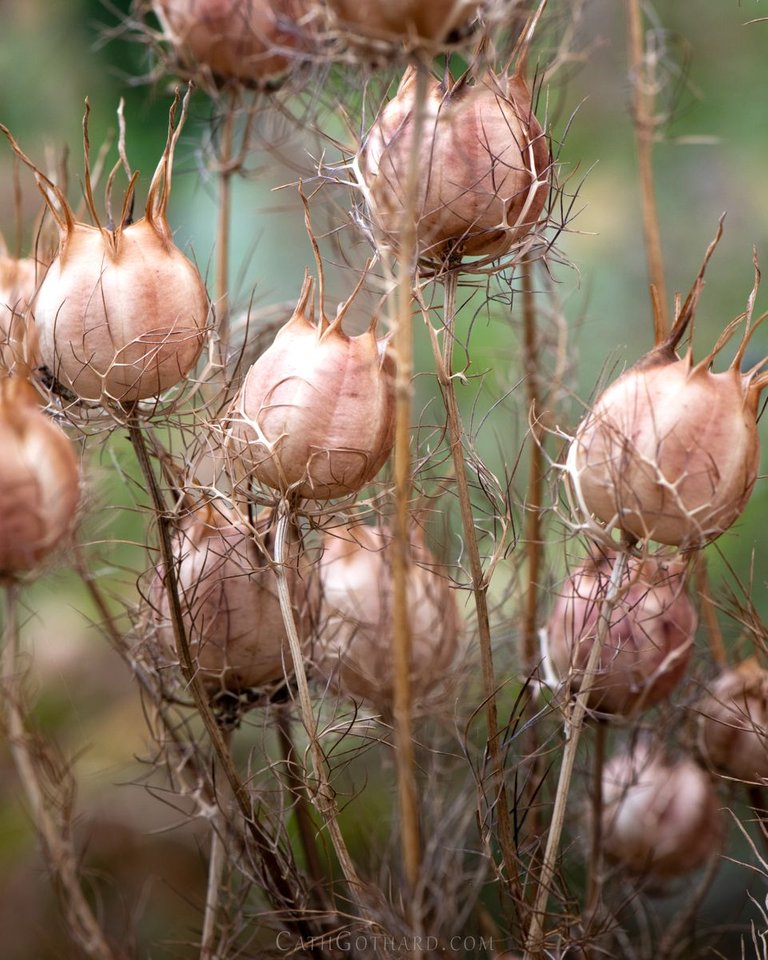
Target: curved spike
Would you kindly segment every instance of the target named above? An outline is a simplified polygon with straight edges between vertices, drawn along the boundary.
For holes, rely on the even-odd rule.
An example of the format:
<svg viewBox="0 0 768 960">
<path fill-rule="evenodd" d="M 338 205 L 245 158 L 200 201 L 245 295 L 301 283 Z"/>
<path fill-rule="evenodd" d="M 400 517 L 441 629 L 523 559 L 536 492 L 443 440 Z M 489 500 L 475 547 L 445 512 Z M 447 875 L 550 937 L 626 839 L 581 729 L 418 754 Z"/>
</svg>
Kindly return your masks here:
<svg viewBox="0 0 768 960">
<path fill-rule="evenodd" d="M 303 189 L 303 181 L 299 178 L 298 190 L 304 210 L 304 216 L 305 226 L 313 252 L 317 268 L 318 276 L 318 295 L 320 322 L 320 328 L 324 329 L 327 324 L 327 320 L 325 316 L 325 290 L 324 267 L 318 244 L 313 231 L 312 226 L 308 201 Z"/>
<path fill-rule="evenodd" d="M 342 322 L 352 303 L 357 296 L 365 281 L 372 262 L 369 258 L 364 267 L 361 276 L 352 293 L 338 308 L 335 316 L 328 327 L 328 332 L 332 330 L 341 329 Z"/>
<path fill-rule="evenodd" d="M 60 188 L 36 167 L 33 161 L 25 154 L 10 131 L 4 124 L 0 123 L 0 131 L 4 134 L 17 157 L 33 172 L 38 186 L 49 210 L 61 231 L 69 234 L 73 229 L 75 222 L 70 206 Z M 63 220 L 61 214 L 58 208 L 63 212 Z M 55 200 L 51 198 L 51 194 Z"/>
<path fill-rule="evenodd" d="M 687 329 L 692 324 L 695 312 L 703 287 L 705 271 L 714 252 L 723 234 L 723 222 L 726 214 L 724 212 L 719 219 L 718 226 L 715 236 L 708 246 L 703 261 L 693 285 L 682 307 L 677 314 L 675 321 L 667 337 L 658 347 L 666 352 L 675 351 Z"/>
<path fill-rule="evenodd" d="M 698 365 L 708 369 L 712 364 L 716 356 L 725 345 L 729 342 L 744 319 L 746 314 L 742 313 L 732 320 L 721 333 L 714 347 L 710 352 Z"/>
<path fill-rule="evenodd" d="M 145 209 L 145 217 L 161 237 L 169 237 L 166 216 L 172 181 L 173 160 L 176 146 L 187 117 L 192 88 L 190 83 L 182 100 L 179 88 L 176 88 L 173 101 L 169 111 L 169 119 L 166 143 L 163 153 L 154 173 L 149 189 Z M 176 119 L 179 103 L 181 103 L 181 111 L 177 123 Z"/>
<path fill-rule="evenodd" d="M 302 320 L 308 325 L 314 327 L 313 321 L 314 317 L 314 301 L 313 297 L 314 279 L 310 274 L 308 269 L 305 269 L 304 277 L 298 301 L 289 322 Z"/>
<path fill-rule="evenodd" d="M 537 8 L 529 18 L 513 50 L 510 62 L 517 60 L 515 75 L 522 75 L 526 69 L 527 63 L 528 55 L 534 36 L 537 27 L 549 0 L 540 0 Z"/>
<path fill-rule="evenodd" d="M 754 331 L 761 325 L 767 314 L 760 316 L 754 325 L 752 319 L 757 295 L 761 280 L 761 273 L 758 262 L 756 249 L 753 245 L 753 254 L 752 259 L 754 271 L 753 287 L 748 298 L 745 312 L 746 322 L 744 333 L 736 354 L 731 364 L 734 368 L 739 369 Z"/>
<path fill-rule="evenodd" d="M 84 156 L 84 186 L 86 203 L 94 225 L 101 230 L 102 226 L 96 206 L 93 194 L 90 160 L 90 139 L 89 134 L 90 102 L 88 97 L 85 98 L 85 110 L 82 121 Z"/>
</svg>

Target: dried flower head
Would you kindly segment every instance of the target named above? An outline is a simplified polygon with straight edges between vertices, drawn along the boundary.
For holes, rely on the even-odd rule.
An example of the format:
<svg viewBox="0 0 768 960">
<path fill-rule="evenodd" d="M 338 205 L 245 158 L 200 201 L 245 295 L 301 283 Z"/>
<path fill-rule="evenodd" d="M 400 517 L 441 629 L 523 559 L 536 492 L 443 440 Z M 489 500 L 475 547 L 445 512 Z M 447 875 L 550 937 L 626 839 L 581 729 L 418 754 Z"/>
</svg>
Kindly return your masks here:
<svg viewBox="0 0 768 960">
<path fill-rule="evenodd" d="M 331 15 L 330 28 L 338 31 L 357 44 L 375 42 L 377 50 L 384 44 L 405 44 L 411 49 L 443 43 L 477 16 L 482 0 L 390 0 L 386 4 L 376 0 L 325 0 Z"/>
</svg>

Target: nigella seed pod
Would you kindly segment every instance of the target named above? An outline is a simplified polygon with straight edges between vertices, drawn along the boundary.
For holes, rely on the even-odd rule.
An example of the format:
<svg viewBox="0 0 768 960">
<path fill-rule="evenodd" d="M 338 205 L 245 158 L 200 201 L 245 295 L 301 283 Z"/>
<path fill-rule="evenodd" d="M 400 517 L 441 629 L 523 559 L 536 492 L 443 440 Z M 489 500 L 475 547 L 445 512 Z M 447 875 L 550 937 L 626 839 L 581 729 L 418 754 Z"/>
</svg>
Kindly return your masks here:
<svg viewBox="0 0 768 960">
<path fill-rule="evenodd" d="M 729 776 L 748 783 L 762 783 L 768 776 L 768 671 L 761 668 L 755 658 L 751 657 L 737 666 L 722 673 L 709 688 L 709 694 L 696 709 L 700 715 L 698 744 L 702 756 L 717 770 Z"/>
<path fill-rule="evenodd" d="M 299 36 L 298 21 L 307 11 L 309 0 L 153 0 L 153 8 L 163 28 L 164 36 L 172 45 L 185 68 L 195 73 L 202 66 L 220 81 L 234 80 L 258 86 L 286 71 L 290 65 L 290 49 L 296 46 Z"/>
<path fill-rule="evenodd" d="M 290 654 L 278 597 L 276 579 L 268 558 L 259 545 L 253 531 L 230 510 L 217 501 L 192 510 L 180 522 L 173 546 L 181 607 L 191 655 L 210 694 L 225 691 L 234 693 L 279 681 L 292 672 Z M 168 650 L 176 649 L 164 573 L 161 567 L 155 575 L 150 594 L 159 639 Z M 286 570 L 297 622 L 302 623 L 305 607 L 300 579 L 295 564 L 289 563 Z M 268 541 L 270 536 L 270 516 L 266 514 L 257 519 L 255 532 Z"/>
<path fill-rule="evenodd" d="M 393 710 L 394 674 L 392 657 L 393 627 L 393 591 L 391 561 L 391 534 L 379 527 L 354 526 L 335 529 L 325 534 L 317 567 L 317 583 L 319 599 L 314 657 L 319 670 L 338 692 L 356 699 L 366 700 L 385 712 Z M 456 596 L 446 580 L 435 572 L 436 560 L 424 544 L 421 532 L 414 529 L 411 538 L 406 600 L 411 640 L 410 682 L 413 700 L 421 700 L 446 679 L 459 648 L 462 632 Z"/>
<path fill-rule="evenodd" d="M 360 165 L 375 224 L 388 242 L 397 248 L 406 219 L 414 216 L 419 255 L 433 259 L 503 256 L 540 222 L 549 192 L 550 154 L 548 141 L 532 111 L 531 97 L 523 78 L 484 74 L 473 83 L 467 75 L 456 81 L 428 77 L 421 136 L 417 149 L 417 186 L 413 209 L 407 208 L 407 186 L 413 143 L 418 80 L 415 68 L 407 69 L 395 97 L 380 112 L 363 145 Z"/>
<path fill-rule="evenodd" d="M 13 372 L 19 358 L 19 339 L 25 339 L 24 333 L 27 329 L 26 314 L 33 300 L 37 285 L 37 264 L 32 258 L 17 258 L 8 256 L 0 234 L 0 371 Z"/>
<path fill-rule="evenodd" d="M 682 564 L 672 561 L 661 561 L 652 558 L 630 559 L 625 577 L 620 585 L 620 597 L 611 614 L 588 704 L 590 708 L 605 713 L 626 717 L 653 706 L 667 697 L 683 677 L 691 655 L 697 622 L 696 611 L 686 591 Z M 599 628 L 616 556 L 596 556 L 583 563 L 568 579 L 560 593 L 547 624 L 549 655 L 558 675 L 577 690 Z"/>
<path fill-rule="evenodd" d="M 668 761 L 651 755 L 644 746 L 639 746 L 630 754 L 617 755 L 606 765 L 602 779 L 603 808 L 602 819 L 603 848 L 607 859 L 620 864 L 630 872 L 664 882 L 675 879 L 700 867 L 721 848 L 724 830 L 717 794 L 708 775 L 691 760 Z"/>
<path fill-rule="evenodd" d="M 743 512 L 756 480 L 759 461 L 759 442 L 756 422 L 760 393 L 767 381 L 758 372 L 763 363 L 743 374 L 739 369 L 753 328 L 748 323 L 737 355 L 727 370 L 719 374 L 710 370 L 716 354 L 736 328 L 731 323 L 710 355 L 695 366 L 690 351 L 681 359 L 675 351 L 691 319 L 701 283 L 701 274 L 668 338 L 610 385 L 598 398 L 587 417 L 582 421 L 569 448 L 566 470 L 579 512 L 643 541 L 650 540 L 690 550 L 700 547 L 726 531 Z"/>
<path fill-rule="evenodd" d="M 16 377 L 0 379 L 0 529 L 0 580 L 33 570 L 55 550 L 66 542 L 71 533 L 80 499 L 80 470 L 72 444 L 63 432 L 41 412 L 36 393 L 27 381 Z"/>
<path fill-rule="evenodd" d="M 172 107 L 168 141 L 149 188 L 144 218 L 130 222 L 136 175 L 131 176 L 118 226 L 101 226 L 93 200 L 89 171 L 86 165 L 86 195 L 95 225 L 78 222 L 61 191 L 23 154 L 6 128 L 2 128 L 18 156 L 31 167 L 60 232 L 59 248 L 34 299 L 33 310 L 41 360 L 52 377 L 83 400 L 128 403 L 158 395 L 183 380 L 195 364 L 202 349 L 208 314 L 207 293 L 197 268 L 175 247 L 166 214 L 170 191 L 174 149 L 186 114 L 188 93 L 179 124 L 174 127 L 177 100 Z M 86 158 L 88 152 L 86 115 Z"/>
<path fill-rule="evenodd" d="M 376 0 L 327 0 L 327 5 L 333 16 L 333 26 L 339 30 L 352 33 L 354 38 L 391 42 L 405 43 L 421 47 L 425 42 L 438 43 L 446 40 L 451 34 L 467 25 L 476 15 L 481 4 L 480 0 L 390 0 L 386 4 Z"/>
<path fill-rule="evenodd" d="M 387 349 L 387 339 L 376 340 L 375 320 L 365 334 L 349 338 L 340 325 L 353 297 L 342 305 L 333 321 L 326 320 L 320 304 L 320 321 L 316 325 L 312 319 L 313 281 L 306 275 L 297 309 L 264 353 L 250 369 L 225 422 L 229 450 L 251 477 L 282 493 L 320 500 L 354 494 L 374 478 L 390 454 L 394 433 L 394 394 L 393 361 Z"/>
</svg>

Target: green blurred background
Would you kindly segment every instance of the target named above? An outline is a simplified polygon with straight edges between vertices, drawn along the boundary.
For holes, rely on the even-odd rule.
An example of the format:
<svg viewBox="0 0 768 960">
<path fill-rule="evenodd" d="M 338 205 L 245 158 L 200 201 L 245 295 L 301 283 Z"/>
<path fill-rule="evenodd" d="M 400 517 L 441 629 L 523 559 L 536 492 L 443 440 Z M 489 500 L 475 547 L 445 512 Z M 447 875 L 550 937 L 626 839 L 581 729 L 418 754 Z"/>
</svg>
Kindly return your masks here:
<svg viewBox="0 0 768 960">
<path fill-rule="evenodd" d="M 204 879 L 204 831 L 150 796 L 141 783 L 146 744 L 140 705 L 128 673 L 89 621 L 95 614 L 67 572 L 54 570 L 24 596 L 38 721 L 76 761 L 89 873 L 104 885 L 104 908 L 114 929 L 135 930 L 147 956 L 189 956 L 182 944 L 198 924 Z M 752 247 L 768 264 L 768 23 L 746 23 L 768 12 L 761 0 L 658 0 L 660 58 L 669 79 L 662 97 L 671 112 L 654 156 L 668 288 L 687 292 L 722 213 L 727 212 L 724 237 L 711 265 L 697 321 L 696 341 L 701 356 L 727 322 L 743 309 L 752 284 Z M 541 95 L 538 113 L 548 112 L 568 190 L 580 183 L 574 216 L 558 245 L 571 266 L 555 266 L 554 274 L 571 330 L 569 351 L 577 394 L 588 399 L 602 373 L 631 362 L 651 346 L 652 333 L 626 64 L 623 4 L 615 0 L 591 0 L 577 31 L 579 57 L 558 74 L 548 99 Z M 170 83 L 141 81 L 152 66 L 146 48 L 118 30 L 128 0 L 0 0 L 0 116 L 30 156 L 41 162 L 68 143 L 73 197 L 82 167 L 81 124 L 84 99 L 91 98 L 91 143 L 98 145 L 113 125 L 118 99 L 125 97 L 129 156 L 148 181 L 165 141 Z M 239 306 L 294 300 L 311 257 L 295 191 L 271 192 L 297 176 L 269 152 L 252 160 L 257 175 L 235 185 L 231 283 Z M 0 957 L 4 960 L 42 960 L 71 957 L 4 748 L 0 748 Z M 101 545 L 98 540 L 129 541 L 138 536 L 131 466 L 117 470 L 107 454 L 91 473 L 86 536 L 95 543 L 90 554 L 113 591 L 129 599 L 144 553 L 129 544 Z M 215 205 L 215 184 L 204 172 L 200 148 L 211 127 L 212 108 L 197 94 L 179 150 L 169 217 L 179 243 L 212 277 Z M 764 535 L 768 484 L 761 480 L 740 523 L 708 551 L 716 590 L 735 586 L 735 575 L 752 582 L 752 601 L 768 617 L 768 538 Z M 471 372 L 494 366 L 482 393 L 489 408 L 493 391 L 520 378 L 519 332 L 502 310 L 498 316 L 474 326 Z M 496 471 L 510 470 L 525 429 L 502 410 L 488 427 L 484 454 Z M 0 141 L 0 229 L 12 247 L 17 234 L 11 152 Z M 25 251 L 40 202 L 29 177 L 23 176 L 22 246 Z M 343 273 L 332 278 L 332 290 L 339 299 L 351 290 Z M 751 356 L 768 353 L 768 332 L 755 335 Z M 738 625 L 723 615 L 725 636 L 738 640 Z M 761 293 L 756 309 L 768 308 L 768 299 Z M 426 363 L 426 343 L 417 355 Z M 158 941 L 178 941 L 161 949 Z"/>
</svg>

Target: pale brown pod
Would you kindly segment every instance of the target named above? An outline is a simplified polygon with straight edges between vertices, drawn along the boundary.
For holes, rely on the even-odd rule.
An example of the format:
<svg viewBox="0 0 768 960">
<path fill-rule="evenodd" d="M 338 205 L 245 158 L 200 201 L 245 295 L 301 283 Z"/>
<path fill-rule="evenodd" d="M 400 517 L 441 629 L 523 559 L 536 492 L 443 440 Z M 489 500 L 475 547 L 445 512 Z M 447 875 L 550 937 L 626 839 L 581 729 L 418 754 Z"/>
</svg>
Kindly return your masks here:
<svg viewBox="0 0 768 960">
<path fill-rule="evenodd" d="M 622 584 L 620 599 L 611 613 L 588 703 L 590 708 L 605 713 L 627 717 L 665 700 L 684 676 L 692 651 L 698 615 L 687 593 L 682 563 L 650 557 L 642 559 L 631 558 Z M 596 556 L 587 560 L 572 574 L 561 589 L 547 624 L 548 652 L 557 674 L 577 691 L 599 628 L 616 556 Z"/>
<path fill-rule="evenodd" d="M 117 226 L 101 225 L 94 205 L 89 172 L 86 168 L 86 194 L 95 226 L 77 221 L 62 192 L 24 155 L 6 128 L 2 128 L 18 156 L 31 167 L 60 231 L 59 249 L 39 288 L 32 307 L 41 360 L 54 380 L 84 400 L 127 404 L 158 395 L 185 379 L 195 364 L 203 347 L 208 315 L 208 298 L 198 269 L 176 248 L 166 214 L 170 191 L 174 149 L 186 114 L 188 93 L 179 123 L 174 125 L 177 100 L 172 108 L 167 142 L 148 192 L 144 217 L 131 223 L 130 212 L 136 176 L 131 179 Z"/>
<path fill-rule="evenodd" d="M 27 326 L 26 315 L 34 298 L 38 280 L 38 271 L 36 261 L 31 258 L 17 258 L 7 255 L 0 234 L 0 370 L 12 372 L 17 364 L 20 341 Z M 31 366 L 37 365 L 32 361 Z"/>
<path fill-rule="evenodd" d="M 292 673 L 290 653 L 278 596 L 276 579 L 268 558 L 259 546 L 253 532 L 228 508 L 217 502 L 193 509 L 180 523 L 173 545 L 183 618 L 191 654 L 206 688 L 213 694 L 220 691 L 236 692 L 275 683 Z M 150 594 L 159 638 L 168 650 L 175 650 L 175 640 L 163 568 L 156 572 Z M 286 567 L 297 623 L 302 624 L 305 610 L 301 581 L 294 564 Z M 264 514 L 256 523 L 258 534 L 269 537 L 271 516 Z"/>
<path fill-rule="evenodd" d="M 521 76 L 497 76 L 486 72 L 473 82 L 466 75 L 457 81 L 442 82 L 432 75 L 428 76 L 423 126 L 417 153 L 418 181 L 414 206 L 406 212 L 407 180 L 413 141 L 417 76 L 414 68 L 407 69 L 395 97 L 380 111 L 363 145 L 360 166 L 375 224 L 389 243 L 397 248 L 406 219 L 414 219 L 420 255 L 434 259 L 503 256 L 541 221 L 548 194 L 550 174 L 549 143 L 533 112 L 529 90 Z"/>
<path fill-rule="evenodd" d="M 332 26 L 353 39 L 374 40 L 392 43 L 406 43 L 412 46 L 422 46 L 424 42 L 439 43 L 444 41 L 455 31 L 466 26 L 477 14 L 482 0 L 390 0 L 386 4 L 376 0 L 325 0 L 333 16 Z"/>
<path fill-rule="evenodd" d="M 70 440 L 56 425 L 41 412 L 36 393 L 26 380 L 16 377 L 0 379 L 0 527 L 0 579 L 35 570 L 54 551 L 65 544 L 72 532 L 80 500 L 80 472 L 78 460 Z"/>
<path fill-rule="evenodd" d="M 603 850 L 608 859 L 621 865 L 630 872 L 658 881 L 668 881 L 682 876 L 704 865 L 721 847 L 724 831 L 719 799 L 709 776 L 690 759 L 671 761 L 651 755 L 644 746 L 639 746 L 630 754 L 617 755 L 606 765 L 602 779 L 603 806 L 602 823 Z"/>
<path fill-rule="evenodd" d="M 340 326 L 351 300 L 342 305 L 335 319 L 329 323 L 321 312 L 319 324 L 312 321 L 312 280 L 307 276 L 295 312 L 266 351 L 249 370 L 225 422 L 228 447 L 242 469 L 256 480 L 283 493 L 321 500 L 354 494 L 375 477 L 391 452 L 394 433 L 394 401 L 393 364 L 385 339 L 376 340 L 374 323 L 364 334 L 350 338 Z"/>
<path fill-rule="evenodd" d="M 385 712 L 393 710 L 394 672 L 392 657 L 393 629 L 393 591 L 391 561 L 391 534 L 383 528 L 359 525 L 333 529 L 325 534 L 316 570 L 319 599 L 314 657 L 319 670 L 338 692 L 356 699 L 366 700 Z M 414 530 L 411 542 L 406 596 L 411 640 L 410 682 L 413 701 L 420 701 L 446 680 L 460 645 L 462 630 L 456 595 L 445 578 L 435 572 L 436 560 L 424 544 L 420 531 Z"/>
<path fill-rule="evenodd" d="M 747 783 L 763 783 L 768 777 L 768 671 L 760 667 L 755 657 L 750 657 L 734 668 L 725 670 L 708 688 L 708 695 L 696 708 L 700 715 L 698 743 L 702 756 L 718 771 Z"/>
<path fill-rule="evenodd" d="M 311 0 L 152 0 L 153 8 L 163 28 L 165 38 L 171 43 L 185 68 L 194 75 L 202 66 L 216 79 L 222 81 L 234 80 L 258 86 L 285 72 L 291 64 L 291 51 L 297 44 L 301 35 L 299 21 L 311 5 Z"/>
</svg>

